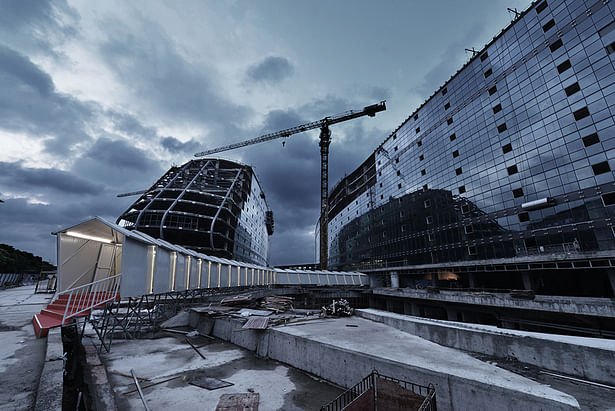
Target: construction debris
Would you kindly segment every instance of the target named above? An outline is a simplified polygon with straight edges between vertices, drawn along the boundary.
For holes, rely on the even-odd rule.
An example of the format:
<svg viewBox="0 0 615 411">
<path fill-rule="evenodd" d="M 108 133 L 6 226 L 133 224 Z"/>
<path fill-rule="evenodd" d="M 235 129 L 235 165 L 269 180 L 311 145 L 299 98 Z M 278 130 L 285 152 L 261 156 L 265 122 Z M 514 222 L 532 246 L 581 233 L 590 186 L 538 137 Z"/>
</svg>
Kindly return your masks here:
<svg viewBox="0 0 615 411">
<path fill-rule="evenodd" d="M 294 298 L 290 297 L 270 296 L 261 299 L 258 305 L 262 308 L 279 313 L 288 311 L 293 309 Z"/>
<path fill-rule="evenodd" d="M 268 326 L 269 318 L 265 317 L 255 317 L 248 319 L 248 321 L 243 325 L 242 329 L 266 329 Z"/>
<path fill-rule="evenodd" d="M 205 355 L 202 354 L 199 350 L 189 339 L 190 338 L 185 338 L 185 340 L 198 354 L 201 358 L 205 360 L 206 359 Z"/>
<path fill-rule="evenodd" d="M 259 393 L 236 393 L 234 394 L 223 394 L 220 398 L 219 402 L 216 408 L 216 411 L 258 411 L 259 399 Z"/>
<path fill-rule="evenodd" d="M 143 393 L 137 377 L 135 373 L 134 369 L 131 369 L 131 374 L 133 378 L 140 397 L 144 406 L 145 410 L 147 411 L 151 410 L 149 408 L 146 400 Z"/>
<path fill-rule="evenodd" d="M 237 296 L 227 297 L 223 299 L 222 299 L 220 303 L 221 305 L 234 306 L 244 306 L 248 305 L 253 301 L 253 297 L 250 295 L 241 295 Z"/>
<path fill-rule="evenodd" d="M 347 300 L 343 299 L 333 300 L 332 303 L 327 306 L 323 306 L 321 310 L 321 316 L 325 317 L 328 316 L 334 316 L 343 317 L 352 316 L 354 311 Z"/>
<path fill-rule="evenodd" d="M 190 384 L 202 388 L 210 390 L 214 390 L 234 385 L 233 383 L 215 378 L 211 377 L 204 376 L 202 377 L 196 378 L 187 382 Z"/>
</svg>

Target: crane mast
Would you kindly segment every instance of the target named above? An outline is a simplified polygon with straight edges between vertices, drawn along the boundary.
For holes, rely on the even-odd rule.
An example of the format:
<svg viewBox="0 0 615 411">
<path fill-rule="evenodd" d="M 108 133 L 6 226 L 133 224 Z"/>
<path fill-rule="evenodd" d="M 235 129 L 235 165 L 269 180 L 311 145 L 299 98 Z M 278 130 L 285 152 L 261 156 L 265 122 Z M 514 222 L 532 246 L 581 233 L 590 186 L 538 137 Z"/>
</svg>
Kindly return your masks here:
<svg viewBox="0 0 615 411">
<path fill-rule="evenodd" d="M 362 110 L 352 110 L 316 121 L 271 133 L 252 139 L 196 153 L 194 157 L 201 157 L 251 145 L 269 141 L 280 138 L 285 138 L 295 134 L 315 129 L 320 128 L 320 134 L 319 143 L 321 158 L 321 186 L 320 235 L 320 267 L 325 271 L 328 267 L 328 163 L 329 147 L 331 140 L 331 134 L 329 126 L 335 124 L 364 116 L 374 117 L 377 112 L 386 110 L 386 105 L 384 100 L 379 103 L 364 107 Z"/>
</svg>

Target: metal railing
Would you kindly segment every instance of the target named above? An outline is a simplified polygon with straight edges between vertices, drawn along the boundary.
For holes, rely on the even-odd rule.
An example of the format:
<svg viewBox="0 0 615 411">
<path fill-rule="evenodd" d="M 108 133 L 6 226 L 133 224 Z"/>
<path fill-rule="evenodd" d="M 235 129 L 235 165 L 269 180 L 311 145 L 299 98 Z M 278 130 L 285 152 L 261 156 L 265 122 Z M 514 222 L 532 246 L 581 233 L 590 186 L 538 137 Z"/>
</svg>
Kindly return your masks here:
<svg viewBox="0 0 615 411">
<path fill-rule="evenodd" d="M 428 386 L 424 386 L 380 374 L 378 371 L 375 370 L 358 383 L 340 395 L 331 402 L 320 409 L 322 411 L 341 411 L 360 396 L 373 389 L 374 403 L 376 410 L 378 397 L 377 392 L 377 380 L 380 379 L 390 381 L 398 384 L 405 389 L 410 391 L 425 398 L 418 409 L 420 411 L 436 411 L 436 395 L 434 385 L 430 383 Z"/>
<path fill-rule="evenodd" d="M 67 320 L 85 313 L 97 307 L 117 299 L 121 280 L 121 273 L 119 274 L 77 287 L 65 290 L 57 294 L 57 301 L 64 295 L 67 295 L 66 302 L 66 306 L 63 317 L 62 324 L 65 324 Z"/>
</svg>

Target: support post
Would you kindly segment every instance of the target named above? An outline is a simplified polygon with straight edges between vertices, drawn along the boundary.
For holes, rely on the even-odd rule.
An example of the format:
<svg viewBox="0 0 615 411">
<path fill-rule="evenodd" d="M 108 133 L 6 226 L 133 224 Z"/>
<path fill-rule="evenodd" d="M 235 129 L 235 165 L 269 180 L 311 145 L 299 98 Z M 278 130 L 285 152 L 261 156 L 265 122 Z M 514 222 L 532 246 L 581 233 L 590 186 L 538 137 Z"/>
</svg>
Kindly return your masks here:
<svg viewBox="0 0 615 411">
<path fill-rule="evenodd" d="M 396 271 L 392 271 L 391 273 L 390 271 L 390 276 L 391 288 L 398 289 L 399 287 L 399 276 L 397 272 Z"/>
<path fill-rule="evenodd" d="M 615 296 L 615 269 L 607 269 L 608 278 L 611 286 L 611 291 L 613 296 Z"/>
<path fill-rule="evenodd" d="M 532 290 L 534 289 L 533 284 L 534 283 L 533 279 L 532 279 L 529 271 L 523 271 L 522 274 L 523 285 L 525 290 Z"/>
</svg>

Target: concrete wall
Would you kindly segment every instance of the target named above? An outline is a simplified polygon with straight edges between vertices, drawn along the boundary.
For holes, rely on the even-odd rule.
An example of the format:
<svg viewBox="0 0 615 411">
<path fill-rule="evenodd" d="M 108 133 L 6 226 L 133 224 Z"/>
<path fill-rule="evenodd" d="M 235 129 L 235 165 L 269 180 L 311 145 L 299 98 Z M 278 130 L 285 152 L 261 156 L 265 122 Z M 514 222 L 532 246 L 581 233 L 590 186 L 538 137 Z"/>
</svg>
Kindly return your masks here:
<svg viewBox="0 0 615 411">
<path fill-rule="evenodd" d="M 357 316 L 386 324 L 395 328 L 448 347 L 495 356 L 500 358 L 513 357 L 523 362 L 535 365 L 539 367 L 615 386 L 615 341 L 566 336 L 562 338 L 570 342 L 558 341 L 554 335 L 524 332 L 510 332 L 492 327 L 458 323 L 454 324 L 436 320 L 429 320 L 372 309 L 360 309 L 355 311 Z M 589 345 L 594 340 L 600 347 Z"/>
<path fill-rule="evenodd" d="M 252 330 L 238 331 L 242 325 L 242 321 L 238 319 L 223 318 L 215 319 L 194 313 L 191 316 L 191 325 L 203 333 L 215 336 L 255 352 L 260 356 L 277 360 L 313 374 L 330 382 L 346 387 L 351 387 L 375 369 L 385 375 L 408 381 L 430 381 L 436 386 L 437 406 L 439 411 L 488 409 L 507 410 L 571 410 L 579 408 L 570 404 L 492 385 L 488 385 L 454 375 L 439 373 L 426 369 L 322 343 L 313 339 L 301 337 L 287 333 L 282 329 Z"/>
</svg>

